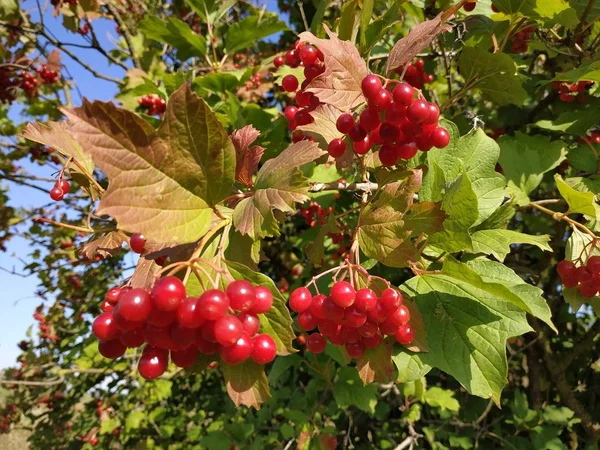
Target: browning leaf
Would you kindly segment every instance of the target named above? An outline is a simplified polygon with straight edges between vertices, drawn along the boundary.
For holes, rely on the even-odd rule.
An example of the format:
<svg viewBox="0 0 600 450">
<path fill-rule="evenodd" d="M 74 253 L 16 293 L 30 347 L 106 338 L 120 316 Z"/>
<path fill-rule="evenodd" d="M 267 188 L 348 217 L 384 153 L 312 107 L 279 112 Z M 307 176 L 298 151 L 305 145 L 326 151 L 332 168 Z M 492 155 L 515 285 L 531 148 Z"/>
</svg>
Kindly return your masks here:
<svg viewBox="0 0 600 450">
<path fill-rule="evenodd" d="M 129 281 L 129 285 L 134 288 L 150 289 L 154 283 L 155 277 L 162 268 L 151 259 L 149 259 L 145 256 L 140 256 L 136 267 L 132 276 Z"/>
<path fill-rule="evenodd" d="M 80 251 L 81 255 L 90 260 L 92 260 L 98 255 L 104 258 L 115 255 L 122 248 L 122 244 L 128 240 L 128 236 L 120 230 L 112 231 L 98 237 L 95 236 L 83 244 Z"/>
<path fill-rule="evenodd" d="M 185 243 L 194 241 L 207 232 L 213 217 L 212 207 L 229 195 L 232 187 L 235 171 L 233 146 L 221 124 L 204 100 L 192 93 L 188 85 L 182 85 L 169 99 L 164 121 L 156 131 L 139 116 L 107 102 L 84 102 L 82 107 L 63 110 L 73 124 L 69 130 L 91 155 L 98 166 L 109 178 L 109 186 L 98 207 L 98 214 L 108 214 L 117 220 L 121 229 L 130 232 L 139 232 L 157 243 Z"/>
<path fill-rule="evenodd" d="M 236 164 L 235 177 L 236 181 L 248 187 L 253 185 L 252 177 L 256 171 L 261 158 L 265 150 L 263 147 L 257 145 L 249 147 L 258 137 L 260 132 L 251 125 L 247 125 L 241 129 L 233 132 L 230 137 L 236 152 Z"/>
<path fill-rule="evenodd" d="M 257 364 L 250 360 L 248 360 L 243 363 L 235 366 L 224 364 L 221 365 L 226 384 L 226 388 L 229 396 L 237 407 L 242 405 L 259 409 L 261 404 L 271 397 L 267 378 L 264 372 L 264 366 Z"/>
<path fill-rule="evenodd" d="M 308 32 L 304 32 L 299 35 L 300 40 L 316 45 L 324 53 L 326 70 L 310 82 L 305 91 L 314 93 L 321 102 L 334 106 L 343 111 L 347 111 L 357 107 L 365 101 L 361 89 L 362 79 L 370 73 L 367 66 L 355 45 L 349 41 L 343 41 L 323 23 L 323 27 L 330 39 L 321 39 Z"/>
<path fill-rule="evenodd" d="M 394 366 L 392 360 L 392 349 L 395 341 L 393 337 L 388 337 L 375 349 L 367 349 L 363 357 L 357 361 L 357 368 L 359 376 L 364 384 L 376 382 L 386 383 L 392 380 L 394 370 Z"/>
<path fill-rule="evenodd" d="M 46 64 L 48 69 L 56 71 L 59 71 L 61 67 L 61 63 L 60 52 L 57 48 L 49 54 L 47 58 L 47 62 Z"/>
<path fill-rule="evenodd" d="M 336 129 L 336 121 L 343 112 L 331 105 L 327 104 L 322 104 L 310 113 L 314 120 L 311 124 L 297 127 L 304 134 L 313 137 L 318 142 L 321 149 L 327 150 L 328 144 L 331 140 L 342 137 L 342 134 Z"/>
<path fill-rule="evenodd" d="M 396 42 L 389 54 L 386 66 L 386 72 L 388 75 L 395 69 L 403 66 L 424 49 L 430 46 L 434 39 L 443 32 L 449 31 L 453 28 L 445 22 L 447 14 L 442 12 L 433 19 L 428 20 L 417 25 L 411 29 L 408 35 Z"/>
</svg>

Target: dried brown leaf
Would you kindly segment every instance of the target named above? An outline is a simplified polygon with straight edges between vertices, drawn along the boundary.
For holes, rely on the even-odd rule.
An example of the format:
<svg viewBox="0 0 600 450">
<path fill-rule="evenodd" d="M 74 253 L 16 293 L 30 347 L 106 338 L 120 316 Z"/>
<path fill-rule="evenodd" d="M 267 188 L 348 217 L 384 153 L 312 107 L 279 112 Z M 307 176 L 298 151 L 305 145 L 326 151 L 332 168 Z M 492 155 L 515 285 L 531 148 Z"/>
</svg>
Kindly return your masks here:
<svg viewBox="0 0 600 450">
<path fill-rule="evenodd" d="M 385 383 L 391 381 L 394 373 L 394 365 L 392 359 L 392 351 L 394 343 L 394 338 L 388 337 L 375 349 L 370 349 L 366 350 L 364 356 L 357 361 L 357 368 L 359 376 L 365 385 L 374 382 Z"/>
<path fill-rule="evenodd" d="M 131 278 L 130 279 L 129 283 L 133 288 L 150 289 L 154 283 L 155 277 L 162 268 L 151 259 L 149 259 L 145 256 L 140 256 L 137 265 Z"/>
<path fill-rule="evenodd" d="M 60 71 L 61 65 L 60 51 L 58 50 L 54 50 L 48 55 L 46 64 L 48 69 L 56 71 Z"/>
<path fill-rule="evenodd" d="M 447 18 L 447 14 L 442 12 L 433 19 L 428 20 L 417 25 L 411 29 L 408 35 L 396 42 L 389 54 L 386 66 L 386 72 L 388 75 L 395 69 L 403 66 L 424 49 L 430 46 L 439 34 L 452 30 L 451 26 L 444 22 Z"/>
<path fill-rule="evenodd" d="M 253 142 L 258 138 L 260 132 L 251 125 L 247 125 L 241 129 L 233 132 L 230 137 L 236 152 L 236 168 L 235 177 L 236 181 L 248 187 L 252 186 L 253 183 L 252 178 L 258 167 L 258 165 L 265 149 L 257 145 L 250 147 Z"/>
<path fill-rule="evenodd" d="M 95 237 L 83 244 L 80 251 L 81 255 L 90 260 L 93 260 L 98 255 L 104 258 L 117 254 L 121 249 L 124 242 L 128 241 L 128 236 L 123 232 L 119 230 L 109 232 L 99 237 Z"/>
</svg>

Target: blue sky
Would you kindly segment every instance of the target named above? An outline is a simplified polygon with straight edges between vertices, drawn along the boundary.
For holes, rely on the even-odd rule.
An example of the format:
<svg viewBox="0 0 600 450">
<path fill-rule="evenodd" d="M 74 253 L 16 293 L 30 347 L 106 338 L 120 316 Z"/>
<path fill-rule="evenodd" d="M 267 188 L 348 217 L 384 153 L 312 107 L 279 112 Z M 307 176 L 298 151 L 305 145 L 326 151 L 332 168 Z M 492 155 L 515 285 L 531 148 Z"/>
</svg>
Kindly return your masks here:
<svg viewBox="0 0 600 450">
<path fill-rule="evenodd" d="M 15 360 L 20 352 L 16 344 L 25 337 L 26 329 L 35 322 L 32 317 L 34 308 L 41 301 L 33 295 L 37 285 L 36 277 L 23 278 L 0 270 L 0 284 L 3 290 L 3 314 L 0 314 L 0 368 L 4 368 L 15 364 Z M 111 100 L 117 92 L 114 84 L 94 77 L 86 70 L 63 53 L 62 60 L 75 80 L 84 97 L 90 99 Z M 23 272 L 23 266 L 28 263 L 27 256 L 31 250 L 28 242 L 20 238 L 13 238 L 7 243 L 7 253 L 0 253 L 0 266 L 5 269 Z M 10 193 L 10 205 L 14 207 L 31 207 L 46 204 L 49 200 L 45 194 L 33 189 L 9 184 Z M 75 55 L 103 73 L 116 78 L 124 77 L 124 70 L 117 66 L 108 66 L 106 59 L 92 50 L 69 47 Z M 47 27 L 59 41 L 85 44 L 83 38 L 66 30 L 62 25 L 62 17 L 53 17 L 51 7 L 44 16 L 44 21 Z M 117 39 L 114 23 L 106 20 L 96 20 L 93 25 L 100 43 L 105 49 L 109 49 Z M 35 1 L 28 0 L 21 3 L 21 7 L 31 13 L 33 22 L 37 22 L 39 18 Z M 50 176 L 49 171 L 24 161 L 19 163 L 30 172 L 42 176 Z M 16 121 L 23 121 L 18 110 L 14 109 L 9 116 Z M 276 0 L 267 0 L 267 10 L 277 10 Z M 73 100 L 76 105 L 80 103 L 79 97 L 74 93 Z M 45 4 L 50 2 L 40 2 Z"/>
</svg>

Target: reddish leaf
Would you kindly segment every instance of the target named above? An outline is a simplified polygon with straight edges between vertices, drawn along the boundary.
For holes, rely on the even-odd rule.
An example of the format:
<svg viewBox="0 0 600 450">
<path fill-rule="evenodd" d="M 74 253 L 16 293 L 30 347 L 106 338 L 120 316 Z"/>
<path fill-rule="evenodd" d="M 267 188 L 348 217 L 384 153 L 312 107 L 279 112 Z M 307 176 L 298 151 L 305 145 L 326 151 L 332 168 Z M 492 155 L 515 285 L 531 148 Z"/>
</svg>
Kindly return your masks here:
<svg viewBox="0 0 600 450">
<path fill-rule="evenodd" d="M 377 382 L 385 383 L 391 381 L 394 373 L 394 366 L 392 360 L 392 349 L 395 341 L 393 337 L 387 337 L 377 348 L 366 350 L 364 356 L 357 361 L 357 367 L 359 375 L 364 384 L 368 384 L 376 381 Z"/>
<path fill-rule="evenodd" d="M 327 150 L 329 142 L 334 139 L 342 137 L 342 134 L 336 129 L 336 121 L 343 112 L 331 105 L 327 104 L 322 104 L 310 113 L 314 120 L 311 124 L 297 127 L 306 135 L 313 137 L 318 142 L 321 149 Z"/>
<path fill-rule="evenodd" d="M 403 66 L 424 49 L 430 46 L 434 39 L 443 32 L 449 31 L 453 28 L 444 22 L 447 18 L 447 14 L 442 12 L 433 19 L 428 20 L 417 25 L 411 29 L 408 35 L 398 41 L 391 50 L 389 54 L 386 66 L 386 73 L 389 74 L 395 69 Z"/>
<path fill-rule="evenodd" d="M 118 229 L 117 231 L 112 231 L 94 239 L 89 240 L 85 243 L 83 245 L 80 252 L 86 259 L 93 260 L 98 255 L 104 258 L 115 255 L 122 248 L 122 244 L 128 240 L 127 235 Z"/>
<path fill-rule="evenodd" d="M 362 79 L 370 73 L 367 66 L 356 47 L 351 42 L 340 40 L 335 33 L 331 32 L 327 25 L 323 24 L 323 27 L 330 39 L 321 39 L 308 32 L 304 32 L 299 35 L 300 40 L 316 45 L 323 53 L 325 57 L 325 72 L 313 79 L 309 84 L 306 90 L 315 94 L 321 102 L 334 106 L 343 111 L 347 111 L 356 108 L 365 101 L 361 89 Z"/>
<path fill-rule="evenodd" d="M 154 283 L 156 276 L 161 269 L 162 268 L 151 259 L 149 259 L 145 256 L 141 256 L 138 261 L 137 265 L 131 278 L 130 279 L 129 284 L 134 288 L 138 288 L 147 289 L 151 288 Z"/>
<path fill-rule="evenodd" d="M 252 177 L 256 171 L 261 158 L 264 152 L 264 148 L 257 145 L 250 147 L 251 144 L 256 140 L 260 132 L 251 125 L 247 125 L 241 129 L 233 132 L 230 137 L 236 152 L 236 163 L 235 180 L 248 187 L 253 185 Z"/>
<path fill-rule="evenodd" d="M 259 409 L 261 404 L 270 398 L 269 386 L 267 378 L 264 372 L 264 366 L 257 364 L 250 360 L 248 360 L 243 363 L 235 366 L 222 363 L 221 367 L 226 383 L 226 388 L 229 396 L 237 407 L 242 405 Z"/>
<path fill-rule="evenodd" d="M 48 55 L 46 64 L 48 69 L 50 70 L 59 71 L 61 67 L 61 63 L 60 52 L 59 50 L 54 50 Z"/>
</svg>

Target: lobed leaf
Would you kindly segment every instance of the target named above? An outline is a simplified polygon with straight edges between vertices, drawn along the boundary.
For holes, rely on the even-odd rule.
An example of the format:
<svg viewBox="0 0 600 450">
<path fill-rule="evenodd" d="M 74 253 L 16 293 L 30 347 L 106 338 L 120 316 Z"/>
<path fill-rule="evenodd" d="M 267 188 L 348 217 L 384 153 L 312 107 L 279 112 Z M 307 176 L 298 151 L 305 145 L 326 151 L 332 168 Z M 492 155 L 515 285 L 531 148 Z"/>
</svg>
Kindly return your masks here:
<svg viewBox="0 0 600 450">
<path fill-rule="evenodd" d="M 488 229 L 477 231 L 472 234 L 473 253 L 482 253 L 496 257 L 499 261 L 503 261 L 511 250 L 511 245 L 518 244 L 527 244 L 536 246 L 544 251 L 553 251 L 549 244 L 551 237 L 550 235 L 544 235 L 534 236 L 512 230 L 504 229 Z"/>
<path fill-rule="evenodd" d="M 233 132 L 230 137 L 236 152 L 236 162 L 235 177 L 236 181 L 248 187 L 253 184 L 252 178 L 257 169 L 261 158 L 265 150 L 263 147 L 256 145 L 251 147 L 251 145 L 258 137 L 260 132 L 251 125 L 247 125 L 241 129 Z"/>
<path fill-rule="evenodd" d="M 285 22 L 281 21 L 276 14 L 262 12 L 260 15 L 251 15 L 228 26 L 225 36 L 225 43 L 228 53 L 232 53 L 244 49 L 254 47 L 257 41 L 276 33 L 289 30 Z"/>
<path fill-rule="evenodd" d="M 271 397 L 268 381 L 264 371 L 264 366 L 257 364 L 251 360 L 247 360 L 239 365 L 232 366 L 227 364 L 221 364 L 221 369 L 225 380 L 227 392 L 229 396 L 237 407 L 242 405 L 259 409 L 261 404 Z"/>
<path fill-rule="evenodd" d="M 129 240 L 128 236 L 120 230 L 112 231 L 97 237 L 95 235 L 89 240 L 83 244 L 80 250 L 80 254 L 89 260 L 93 260 L 97 256 L 104 258 L 116 255 L 122 248 L 122 244 Z"/>
</svg>

